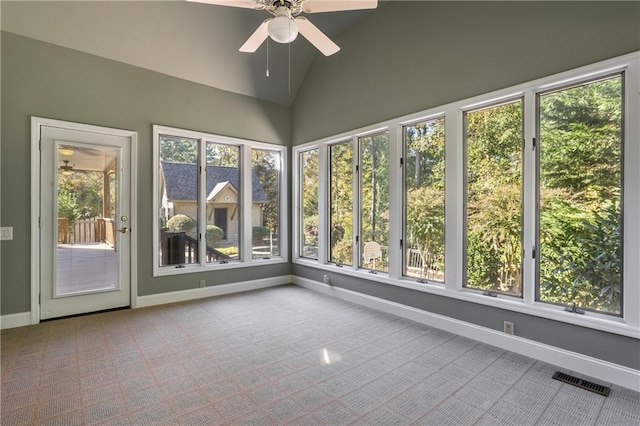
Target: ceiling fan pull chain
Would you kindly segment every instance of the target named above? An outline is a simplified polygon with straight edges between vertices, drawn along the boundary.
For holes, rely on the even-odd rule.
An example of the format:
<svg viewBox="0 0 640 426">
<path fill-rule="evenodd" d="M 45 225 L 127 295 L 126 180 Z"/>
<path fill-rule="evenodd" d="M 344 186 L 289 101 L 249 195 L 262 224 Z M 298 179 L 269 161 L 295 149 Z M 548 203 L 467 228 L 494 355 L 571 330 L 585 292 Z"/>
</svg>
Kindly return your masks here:
<svg viewBox="0 0 640 426">
<path fill-rule="evenodd" d="M 269 71 L 269 40 L 267 37 L 267 59 L 266 74 L 267 79 L 270 76 Z"/>
</svg>

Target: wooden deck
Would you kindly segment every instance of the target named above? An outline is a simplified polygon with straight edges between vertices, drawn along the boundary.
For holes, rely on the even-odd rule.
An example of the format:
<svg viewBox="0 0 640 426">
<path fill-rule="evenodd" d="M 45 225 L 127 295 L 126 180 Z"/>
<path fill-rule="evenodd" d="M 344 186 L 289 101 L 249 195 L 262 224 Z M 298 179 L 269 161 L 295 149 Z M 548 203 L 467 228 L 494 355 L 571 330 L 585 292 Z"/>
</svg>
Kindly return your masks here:
<svg viewBox="0 0 640 426">
<path fill-rule="evenodd" d="M 78 292 L 82 292 L 115 289 L 117 285 L 116 254 L 113 248 L 105 243 L 81 243 L 77 244 L 57 244 L 57 290 L 56 295 L 70 295 Z"/>
</svg>

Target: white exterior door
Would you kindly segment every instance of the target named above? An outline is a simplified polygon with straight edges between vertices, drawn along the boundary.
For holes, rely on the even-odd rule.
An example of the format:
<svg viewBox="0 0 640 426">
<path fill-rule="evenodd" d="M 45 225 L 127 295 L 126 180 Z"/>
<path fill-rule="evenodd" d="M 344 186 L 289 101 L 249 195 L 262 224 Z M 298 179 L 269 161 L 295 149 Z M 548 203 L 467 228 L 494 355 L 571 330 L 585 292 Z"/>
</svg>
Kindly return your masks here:
<svg viewBox="0 0 640 426">
<path fill-rule="evenodd" d="M 132 138 L 116 131 L 109 133 L 108 129 L 96 128 L 94 132 L 91 126 L 65 127 L 44 124 L 39 126 L 40 134 L 40 320 L 128 306 L 131 302 L 131 175 Z"/>
</svg>

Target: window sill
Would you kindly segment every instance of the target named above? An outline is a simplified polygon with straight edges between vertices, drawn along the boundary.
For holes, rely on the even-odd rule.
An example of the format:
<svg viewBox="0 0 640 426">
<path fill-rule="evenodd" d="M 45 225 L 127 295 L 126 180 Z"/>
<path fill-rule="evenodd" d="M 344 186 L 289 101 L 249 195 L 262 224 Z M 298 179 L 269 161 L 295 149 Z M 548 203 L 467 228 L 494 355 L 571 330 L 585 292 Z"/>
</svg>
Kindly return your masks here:
<svg viewBox="0 0 640 426">
<path fill-rule="evenodd" d="M 489 297 L 482 295 L 480 291 L 472 290 L 463 288 L 456 290 L 445 288 L 444 284 L 439 284 L 431 282 L 425 283 L 420 283 L 408 278 L 394 279 L 383 273 L 374 274 L 368 273 L 368 270 L 358 270 L 348 266 L 338 267 L 333 264 L 320 264 L 312 259 L 294 259 L 293 263 L 299 265 L 367 280 L 427 293 L 512 311 L 566 323 L 633 338 L 640 339 L 640 328 L 633 326 L 622 318 L 605 315 L 587 311 L 584 315 L 566 312 L 563 306 L 551 305 L 539 302 L 527 304 L 523 299 L 511 296 L 503 295 L 496 297 Z"/>
<path fill-rule="evenodd" d="M 154 266 L 154 271 L 153 276 L 157 277 L 179 275 L 192 273 L 196 273 L 244 268 L 251 267 L 270 265 L 288 263 L 287 260 L 281 257 L 275 257 L 268 259 L 262 259 L 258 258 L 247 261 L 234 261 L 227 263 L 211 263 L 204 265 L 196 264 L 186 265 L 183 267 L 173 267 L 169 266 L 163 267 Z"/>
</svg>

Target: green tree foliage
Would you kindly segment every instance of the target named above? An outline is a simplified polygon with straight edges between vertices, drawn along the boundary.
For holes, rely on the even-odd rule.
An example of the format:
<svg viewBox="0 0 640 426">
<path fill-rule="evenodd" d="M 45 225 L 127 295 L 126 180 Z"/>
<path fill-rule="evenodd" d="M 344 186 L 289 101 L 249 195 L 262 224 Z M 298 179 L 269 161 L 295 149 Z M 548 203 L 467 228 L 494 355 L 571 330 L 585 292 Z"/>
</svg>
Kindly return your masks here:
<svg viewBox="0 0 640 426">
<path fill-rule="evenodd" d="M 207 245 L 211 247 L 215 247 L 218 242 L 222 239 L 224 235 L 224 231 L 220 228 L 214 225 L 208 224 L 206 231 L 206 239 Z"/>
<path fill-rule="evenodd" d="M 268 227 L 262 226 L 254 226 L 252 229 L 252 239 L 254 243 L 254 245 L 262 245 L 264 239 L 269 237 L 270 235 L 270 230 Z"/>
<path fill-rule="evenodd" d="M 252 168 L 259 183 L 261 184 L 266 196 L 267 200 L 263 205 L 263 223 L 260 225 L 269 229 L 269 231 L 277 235 L 279 234 L 280 198 L 280 184 L 281 156 L 280 152 L 276 151 L 258 150 L 254 149 L 252 152 Z"/>
<path fill-rule="evenodd" d="M 382 246 L 389 246 L 389 147 L 388 132 L 379 134 L 360 138 L 360 195 L 361 217 L 360 222 L 362 247 L 369 241 L 377 242 Z M 388 259 L 383 251 L 383 258 L 376 265 L 376 269 L 383 271 L 388 271 Z M 361 265 L 368 267 L 374 265 Z"/>
<path fill-rule="evenodd" d="M 319 192 L 318 181 L 318 149 L 314 149 L 300 154 L 301 177 L 302 228 L 302 255 L 310 257 L 317 258 L 318 236 L 318 196 Z"/>
<path fill-rule="evenodd" d="M 407 247 L 419 251 L 424 263 L 419 277 L 443 282 L 444 278 L 444 214 L 445 156 L 444 119 L 437 119 L 411 126 L 405 127 L 405 202 L 406 220 L 405 224 Z"/>
<path fill-rule="evenodd" d="M 170 218 L 167 222 L 167 226 L 169 230 L 174 231 L 182 231 L 189 232 L 194 229 L 197 223 L 194 219 L 186 215 L 182 214 L 178 214 Z"/>
<path fill-rule="evenodd" d="M 103 174 L 98 172 L 74 171 L 68 175 L 58 174 L 58 199 L 57 201 L 59 218 L 66 217 L 71 227 L 78 219 L 84 219 L 96 217 L 101 217 L 103 214 Z"/>
<path fill-rule="evenodd" d="M 622 112 L 621 77 L 616 77 L 543 95 L 540 100 L 540 256 L 540 299 L 547 302 L 567 304 L 616 314 L 620 314 L 620 292 L 622 276 L 621 261 L 621 212 Z"/>
<path fill-rule="evenodd" d="M 353 257 L 352 243 L 353 233 L 353 177 L 352 173 L 353 165 L 353 147 L 350 141 L 330 146 L 330 261 L 340 264 L 351 265 Z"/>
<path fill-rule="evenodd" d="M 467 286 L 477 288 L 517 294 L 522 293 L 521 270 L 521 246 L 522 224 L 521 214 L 522 170 L 522 102 L 518 101 L 471 112 L 466 114 L 467 150 Z"/>
<path fill-rule="evenodd" d="M 198 160 L 198 141 L 193 139 L 189 139 L 163 135 L 160 139 L 160 157 L 161 161 L 175 162 L 182 163 L 197 164 Z"/>
</svg>

